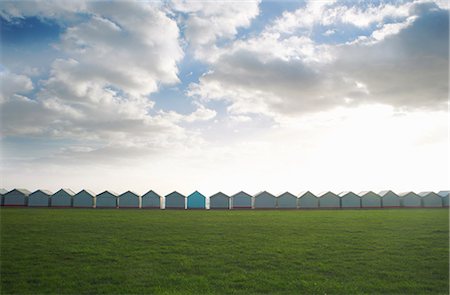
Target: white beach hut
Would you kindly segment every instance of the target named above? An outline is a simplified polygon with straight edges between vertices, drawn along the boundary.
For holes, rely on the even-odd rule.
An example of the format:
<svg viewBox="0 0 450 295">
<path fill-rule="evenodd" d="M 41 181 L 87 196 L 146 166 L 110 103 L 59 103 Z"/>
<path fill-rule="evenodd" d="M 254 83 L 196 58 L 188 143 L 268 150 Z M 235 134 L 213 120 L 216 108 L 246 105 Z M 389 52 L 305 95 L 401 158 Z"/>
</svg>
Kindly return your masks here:
<svg viewBox="0 0 450 295">
<path fill-rule="evenodd" d="M 50 201 L 50 206 L 53 207 L 71 207 L 72 205 L 73 197 L 75 194 L 73 191 L 67 188 L 63 188 L 58 191 L 51 196 Z"/>
<path fill-rule="evenodd" d="M 281 194 L 276 198 L 277 202 L 277 208 L 282 209 L 296 209 L 298 206 L 298 197 L 288 192 L 285 192 Z"/>
<path fill-rule="evenodd" d="M 361 208 L 361 198 L 356 194 L 350 191 L 344 191 L 339 194 L 341 204 L 341 208 Z"/>
<path fill-rule="evenodd" d="M 95 208 L 96 204 L 96 198 L 95 193 L 89 190 L 84 189 L 79 192 L 73 196 L 73 207 L 78 208 Z"/>
<path fill-rule="evenodd" d="M 186 197 L 176 191 L 173 192 L 165 196 L 165 208 L 168 209 L 186 209 Z"/>
<path fill-rule="evenodd" d="M 28 206 L 31 207 L 49 207 L 50 201 L 51 196 L 53 193 L 47 190 L 37 190 L 35 191 L 29 195 L 28 200 Z"/>
<path fill-rule="evenodd" d="M 231 205 L 232 209 L 252 209 L 252 206 L 253 200 L 252 196 L 248 194 L 243 191 L 241 191 L 231 196 Z"/>
<path fill-rule="evenodd" d="M 436 193 L 431 191 L 425 191 L 427 192 L 422 192 L 418 194 L 422 199 L 422 203 L 423 207 L 433 208 L 434 207 L 443 207 L 443 201 L 441 197 Z"/>
<path fill-rule="evenodd" d="M 263 191 L 255 195 L 254 200 L 254 209 L 274 209 L 276 208 L 277 200 L 275 196 L 266 191 Z"/>
<path fill-rule="evenodd" d="M 340 208 L 340 197 L 332 192 L 328 191 L 329 192 L 324 192 L 319 195 L 319 208 L 332 208 L 337 209 L 335 208 Z"/>
<path fill-rule="evenodd" d="M 118 194 L 114 192 L 106 190 L 96 196 L 96 208 L 117 208 L 118 206 Z"/>
<path fill-rule="evenodd" d="M 298 205 L 300 209 L 310 209 L 319 208 L 319 198 L 315 195 L 309 191 L 304 191 L 306 192 L 302 192 L 299 194 Z"/>
<path fill-rule="evenodd" d="M 438 194 L 442 199 L 443 207 L 449 207 L 449 201 L 450 191 L 439 191 Z"/>
<path fill-rule="evenodd" d="M 121 208 L 140 208 L 141 206 L 141 197 L 136 193 L 131 191 L 127 191 L 118 196 L 118 207 Z"/>
<path fill-rule="evenodd" d="M 377 194 L 371 191 L 363 191 L 359 193 L 359 195 L 361 198 L 361 207 L 364 208 L 381 208 L 381 197 Z"/>
<path fill-rule="evenodd" d="M 28 201 L 28 196 L 29 196 L 31 192 L 25 189 L 14 189 L 4 194 L 3 199 L 4 197 L 4 206 L 26 206 Z"/>
<path fill-rule="evenodd" d="M 401 201 L 402 207 L 420 207 L 422 206 L 421 197 L 417 194 L 413 192 L 404 192 L 399 194 L 400 198 L 401 196 Z"/>
<path fill-rule="evenodd" d="M 231 197 L 221 192 L 219 192 L 215 194 L 211 196 L 210 195 L 209 202 L 210 200 L 209 206 L 210 204 L 210 209 L 230 209 L 231 200 Z"/>
<path fill-rule="evenodd" d="M 381 199 L 381 206 L 384 208 L 397 208 L 401 206 L 401 200 L 400 196 L 395 193 L 391 190 L 386 190 L 378 192 L 380 193 L 377 194 L 380 195 Z"/>
</svg>

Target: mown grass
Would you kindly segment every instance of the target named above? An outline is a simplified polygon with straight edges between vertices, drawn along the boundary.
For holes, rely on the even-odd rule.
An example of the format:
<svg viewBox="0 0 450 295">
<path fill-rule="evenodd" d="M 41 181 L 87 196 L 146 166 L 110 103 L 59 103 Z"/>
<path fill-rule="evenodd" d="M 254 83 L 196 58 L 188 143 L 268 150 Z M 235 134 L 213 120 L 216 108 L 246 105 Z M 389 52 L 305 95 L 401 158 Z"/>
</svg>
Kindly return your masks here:
<svg viewBox="0 0 450 295">
<path fill-rule="evenodd" d="M 125 293 L 194 294 L 221 293 L 246 294 L 255 293 L 360 294 L 364 293 L 449 294 L 449 215 L 446 209 L 292 211 L 199 211 L 36 209 L 2 208 L 1 212 L 1 294 L 35 293 L 82 294 L 102 293 L 115 294 Z"/>
</svg>

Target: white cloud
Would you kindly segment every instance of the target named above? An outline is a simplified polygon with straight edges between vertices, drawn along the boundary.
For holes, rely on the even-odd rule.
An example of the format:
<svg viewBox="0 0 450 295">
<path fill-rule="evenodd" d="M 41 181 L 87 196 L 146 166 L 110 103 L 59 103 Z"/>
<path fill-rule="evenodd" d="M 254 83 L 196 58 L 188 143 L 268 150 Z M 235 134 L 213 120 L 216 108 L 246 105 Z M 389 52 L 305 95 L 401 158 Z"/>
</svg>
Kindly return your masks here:
<svg viewBox="0 0 450 295">
<path fill-rule="evenodd" d="M 411 15 L 404 23 L 385 25 L 373 33 L 372 42 L 358 42 L 336 45 L 317 45 L 308 37 L 277 33 L 270 28 L 259 36 L 243 41 L 236 41 L 229 51 L 223 52 L 214 64 L 212 70 L 200 78 L 199 82 L 191 85 L 189 95 L 195 96 L 208 100 L 225 100 L 231 103 L 228 109 L 232 114 L 261 113 L 274 117 L 287 115 L 294 116 L 304 113 L 321 111 L 339 106 L 356 106 L 361 104 L 382 103 L 400 108 L 421 109 L 446 109 L 448 87 L 448 13 L 432 4 L 418 4 L 411 7 Z"/>
<path fill-rule="evenodd" d="M 187 14 L 183 22 L 184 26 L 185 38 L 194 51 L 196 57 L 200 59 L 213 59 L 217 48 L 217 41 L 222 40 L 233 39 L 236 35 L 239 28 L 248 27 L 253 19 L 259 14 L 259 0 L 253 1 L 245 1 L 239 3 L 235 1 L 172 1 L 171 5 L 174 10 Z"/>
<path fill-rule="evenodd" d="M 11 73 L 4 71 L 0 71 L 0 103 L 8 99 L 17 94 L 25 94 L 34 89 L 33 84 L 30 78 L 24 75 L 19 75 Z"/>
<path fill-rule="evenodd" d="M 184 55 L 179 42 L 179 32 L 176 22 L 164 14 L 157 4 L 138 2 L 89 2 L 74 9 L 70 4 L 65 7 L 53 7 L 33 2 L 15 2 L 6 4 L 10 17 L 20 17 L 32 15 L 48 18 L 60 18 L 63 12 L 82 10 L 86 15 L 69 26 L 61 36 L 61 42 L 57 45 L 67 58 L 55 60 L 51 66 L 49 78 L 41 81 L 35 99 L 17 97 L 16 93 L 22 93 L 32 89 L 31 80 L 24 76 L 10 74 L 5 77 L 8 86 L 2 88 L 6 100 L 2 105 L 4 125 L 2 129 L 3 136 L 29 136 L 49 138 L 62 138 L 83 142 L 87 145 L 98 147 L 123 145 L 125 141 L 134 146 L 142 146 L 144 150 L 161 148 L 187 141 L 187 131 L 177 125 L 171 116 L 163 113 L 150 114 L 154 104 L 147 96 L 157 90 L 161 84 L 171 84 L 179 82 L 177 64 Z M 205 111 L 195 115 L 203 119 L 211 113 Z M 73 155 L 95 154 L 90 151 Z"/>
</svg>

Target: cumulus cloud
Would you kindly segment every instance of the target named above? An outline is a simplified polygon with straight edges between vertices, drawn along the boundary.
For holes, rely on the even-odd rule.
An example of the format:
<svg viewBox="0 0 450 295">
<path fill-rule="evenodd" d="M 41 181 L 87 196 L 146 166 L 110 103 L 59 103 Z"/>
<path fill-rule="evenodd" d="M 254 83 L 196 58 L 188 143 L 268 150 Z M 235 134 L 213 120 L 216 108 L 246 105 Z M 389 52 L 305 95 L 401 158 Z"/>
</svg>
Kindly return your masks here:
<svg viewBox="0 0 450 295">
<path fill-rule="evenodd" d="M 303 113 L 322 111 L 339 106 L 354 106 L 367 103 L 382 103 L 401 108 L 415 108 L 441 109 L 446 107 L 448 88 L 448 12 L 431 3 L 411 5 L 408 18 L 399 25 L 381 25 L 380 29 L 374 32 L 372 37 L 345 44 L 329 45 L 318 45 L 308 37 L 294 34 L 286 34 L 286 30 L 278 33 L 271 26 L 259 36 L 248 40 L 235 42 L 230 50 L 220 55 L 210 72 L 202 77 L 199 82 L 191 85 L 189 94 L 208 100 L 214 99 L 231 101 L 229 111 L 235 113 L 263 113 L 270 116 L 287 115 L 297 115 Z"/>
<path fill-rule="evenodd" d="M 217 48 L 217 41 L 222 40 L 233 39 L 237 34 L 239 28 L 248 27 L 253 19 L 259 14 L 259 0 L 251 1 L 246 1 L 239 3 L 235 1 L 177 1 L 171 1 L 171 5 L 174 10 L 181 12 L 185 15 L 183 20 L 185 36 L 186 40 L 193 50 L 196 57 L 200 59 L 213 59 Z"/>
<path fill-rule="evenodd" d="M 188 133 L 175 122 L 172 117 L 162 112 L 152 111 L 154 102 L 149 99 L 149 95 L 158 90 L 161 84 L 171 84 L 179 82 L 177 63 L 183 58 L 183 52 L 179 43 L 179 30 L 176 22 L 167 16 L 157 4 L 137 2 L 87 2 L 76 6 L 70 1 L 67 5 L 59 4 L 52 6 L 45 3 L 29 2 L 6 3 L 2 9 L 2 16 L 7 16 L 11 20 L 32 15 L 44 18 L 61 18 L 67 13 L 83 12 L 84 16 L 68 26 L 60 37 L 61 42 L 55 45 L 64 53 L 65 58 L 56 59 L 52 64 L 49 77 L 40 81 L 40 87 L 32 98 L 16 96 L 32 89 L 31 80 L 24 75 L 2 74 L 2 80 L 6 86 L 2 88 L 2 135 L 7 136 L 28 136 L 50 138 L 64 138 L 83 142 L 88 146 L 99 147 L 111 147 L 123 146 L 123 142 L 150 152 L 156 148 L 165 148 L 169 145 L 175 145 L 185 141 Z M 78 152 L 67 150 L 73 155 L 95 154 L 93 150 Z"/>
<path fill-rule="evenodd" d="M 32 90 L 33 90 L 33 84 L 31 80 L 28 76 L 24 75 L 18 75 L 10 72 L 2 71 L 0 74 L 0 103 L 16 95 L 25 94 Z"/>
</svg>

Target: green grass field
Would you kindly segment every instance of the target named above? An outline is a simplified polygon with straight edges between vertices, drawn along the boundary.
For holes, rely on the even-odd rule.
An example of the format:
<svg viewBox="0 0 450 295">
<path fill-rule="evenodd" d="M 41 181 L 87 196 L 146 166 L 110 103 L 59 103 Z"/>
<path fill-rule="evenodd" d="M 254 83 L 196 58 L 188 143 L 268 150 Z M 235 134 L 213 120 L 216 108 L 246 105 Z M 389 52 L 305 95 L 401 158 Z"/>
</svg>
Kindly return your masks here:
<svg viewBox="0 0 450 295">
<path fill-rule="evenodd" d="M 191 211 L 47 209 L 32 209 L 2 208 L 1 212 L 1 294 L 35 293 L 81 294 L 104 293 L 112 294 L 125 293 L 199 294 L 212 293 L 285 293 L 355 294 L 368 293 L 449 294 L 449 215 L 446 209 L 296 211 Z"/>
</svg>

